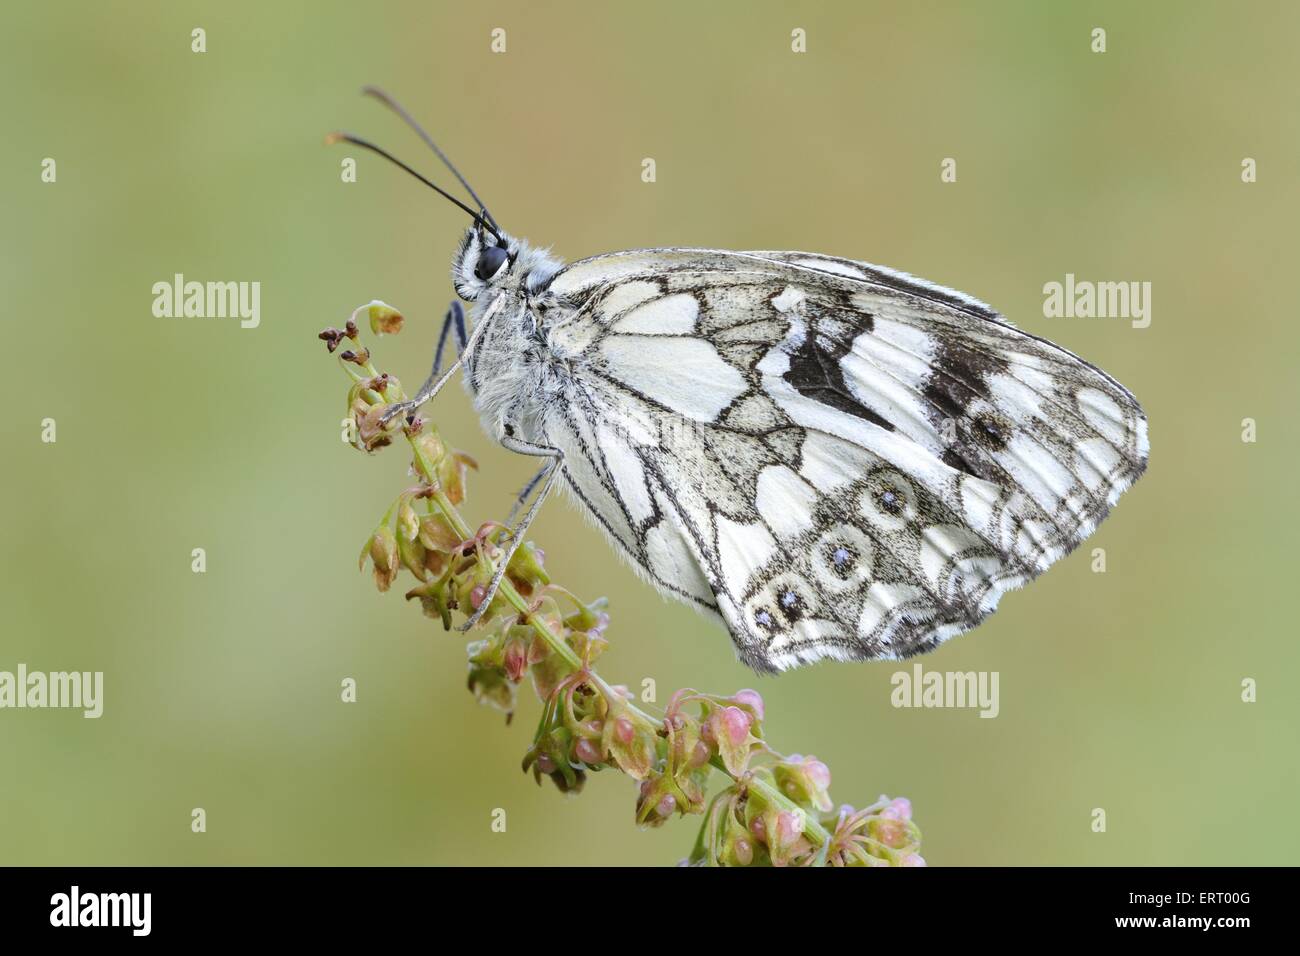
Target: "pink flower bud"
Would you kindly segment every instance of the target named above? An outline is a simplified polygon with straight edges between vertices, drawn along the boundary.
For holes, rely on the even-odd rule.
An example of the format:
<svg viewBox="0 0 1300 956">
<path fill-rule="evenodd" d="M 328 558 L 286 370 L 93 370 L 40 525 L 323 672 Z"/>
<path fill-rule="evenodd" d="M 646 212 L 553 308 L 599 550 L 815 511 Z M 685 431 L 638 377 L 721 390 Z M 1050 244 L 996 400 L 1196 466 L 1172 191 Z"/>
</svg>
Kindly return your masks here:
<svg viewBox="0 0 1300 956">
<path fill-rule="evenodd" d="M 675 811 L 677 804 L 676 797 L 672 794 L 665 794 L 657 805 L 656 810 L 661 817 L 668 817 Z"/>
<path fill-rule="evenodd" d="M 905 867 L 923 867 L 927 866 L 926 861 L 919 855 L 914 853 L 908 855 L 901 860 L 901 865 Z"/>
<path fill-rule="evenodd" d="M 584 737 L 579 739 L 574 747 L 574 753 L 578 761 L 592 765 L 596 765 L 602 763 L 602 754 L 598 745 L 592 740 Z"/>
<path fill-rule="evenodd" d="M 537 759 L 536 764 L 539 770 L 545 774 L 553 774 L 557 768 L 555 761 L 549 755 L 541 754 Z"/>
<path fill-rule="evenodd" d="M 800 815 L 791 811 L 783 811 L 778 815 L 777 828 L 777 842 L 782 848 L 791 846 L 802 835 L 803 821 Z"/>
<path fill-rule="evenodd" d="M 871 835 L 888 847 L 896 849 L 902 847 L 906 842 L 906 829 L 901 821 L 889 819 L 882 816 L 876 820 L 871 828 Z"/>
<path fill-rule="evenodd" d="M 736 840 L 733 846 L 733 852 L 738 863 L 743 866 L 748 866 L 752 862 L 754 853 L 752 845 L 746 840 L 742 838 Z"/>
<path fill-rule="evenodd" d="M 733 697 L 737 704 L 745 705 L 752 709 L 759 720 L 763 720 L 765 716 L 765 709 L 764 702 L 760 694 L 755 690 L 747 688 L 739 691 Z"/>
<path fill-rule="evenodd" d="M 766 842 L 766 828 L 762 817 L 755 816 L 750 823 L 750 830 L 760 842 Z"/>
<path fill-rule="evenodd" d="M 702 741 L 697 741 L 692 752 L 689 763 L 692 768 L 700 767 L 709 762 L 712 755 L 712 751 L 708 745 Z"/>
<path fill-rule="evenodd" d="M 506 649 L 503 660 L 503 666 L 507 676 L 512 681 L 520 682 L 527 667 L 527 649 L 521 641 L 512 641 Z"/>
<path fill-rule="evenodd" d="M 909 799 L 900 797 L 893 800 L 890 805 L 899 814 L 899 818 L 903 820 L 911 820 L 912 816 L 912 806 Z"/>
<path fill-rule="evenodd" d="M 478 584 L 473 587 L 470 594 L 470 602 L 472 607 L 476 610 L 479 608 L 487 594 L 487 589 L 483 584 Z"/>
<path fill-rule="evenodd" d="M 824 790 L 830 787 L 831 781 L 830 771 L 826 764 L 810 756 L 804 763 L 805 771 L 810 781 L 818 788 Z"/>
<path fill-rule="evenodd" d="M 622 743 L 626 745 L 631 743 L 635 736 L 635 728 L 631 720 L 625 717 L 616 718 L 614 731 L 615 737 Z"/>
<path fill-rule="evenodd" d="M 733 746 L 740 746 L 747 739 L 752 721 L 751 716 L 744 711 L 737 707 L 726 707 L 720 713 L 721 730 Z"/>
</svg>

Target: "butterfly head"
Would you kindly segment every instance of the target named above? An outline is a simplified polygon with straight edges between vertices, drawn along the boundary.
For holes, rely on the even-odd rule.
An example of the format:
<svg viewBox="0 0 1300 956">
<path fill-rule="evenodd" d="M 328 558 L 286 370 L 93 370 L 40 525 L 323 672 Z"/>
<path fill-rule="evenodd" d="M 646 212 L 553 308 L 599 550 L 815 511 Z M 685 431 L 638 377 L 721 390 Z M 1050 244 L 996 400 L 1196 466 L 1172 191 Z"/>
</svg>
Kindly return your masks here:
<svg viewBox="0 0 1300 956">
<path fill-rule="evenodd" d="M 467 230 L 453 258 L 452 278 L 457 294 L 466 301 L 473 301 L 490 289 L 505 287 L 515 272 L 522 244 L 506 234 L 487 230 L 476 223 Z"/>
<path fill-rule="evenodd" d="M 364 139 L 342 131 L 331 133 L 326 138 L 327 143 L 346 142 L 373 152 L 412 175 L 474 220 L 460 244 L 452 262 L 452 277 L 457 293 L 466 301 L 474 301 L 489 290 L 505 291 L 511 288 L 535 290 L 558 270 L 559 264 L 543 251 L 530 248 L 527 243 L 513 238 L 504 233 L 475 191 L 423 128 L 388 94 L 374 87 L 366 87 L 363 92 L 383 103 L 401 117 L 428 145 L 469 195 L 472 205 L 460 200 L 384 149 Z"/>
</svg>

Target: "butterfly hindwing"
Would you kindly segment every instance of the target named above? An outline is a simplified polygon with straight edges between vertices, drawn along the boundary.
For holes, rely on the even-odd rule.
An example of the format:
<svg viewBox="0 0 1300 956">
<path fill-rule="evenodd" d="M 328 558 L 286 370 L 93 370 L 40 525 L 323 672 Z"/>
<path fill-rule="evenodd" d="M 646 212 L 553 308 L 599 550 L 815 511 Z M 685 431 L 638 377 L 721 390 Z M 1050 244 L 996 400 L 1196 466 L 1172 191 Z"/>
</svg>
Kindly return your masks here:
<svg viewBox="0 0 1300 956">
<path fill-rule="evenodd" d="M 579 343 L 581 391 L 547 416 L 546 435 L 566 452 L 568 484 L 634 564 L 661 589 L 723 618 L 744 661 L 761 670 L 781 669 L 820 658 L 861 659 L 909 657 L 977 624 L 994 610 L 1001 595 L 1040 573 L 1087 536 L 1146 465 L 1146 420 L 1134 398 L 1106 374 L 1049 342 L 1015 329 L 987 306 L 960 294 L 867 264 L 796 252 L 735 253 L 672 249 L 629 252 L 583 260 L 559 271 L 549 287 L 568 315 L 563 332 Z"/>
</svg>

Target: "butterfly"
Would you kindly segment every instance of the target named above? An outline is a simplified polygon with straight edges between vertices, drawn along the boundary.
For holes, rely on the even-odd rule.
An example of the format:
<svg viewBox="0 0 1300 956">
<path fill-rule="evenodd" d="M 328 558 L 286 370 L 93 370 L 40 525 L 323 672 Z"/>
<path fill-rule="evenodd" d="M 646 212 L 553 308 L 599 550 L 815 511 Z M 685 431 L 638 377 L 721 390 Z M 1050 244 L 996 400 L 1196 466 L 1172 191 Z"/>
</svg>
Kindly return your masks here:
<svg viewBox="0 0 1300 956">
<path fill-rule="evenodd" d="M 984 621 L 1006 593 L 1036 577 L 1086 539 L 1147 467 L 1147 419 L 1133 395 L 1105 372 L 1056 344 L 1015 327 L 977 299 L 880 266 L 818 253 L 665 248 L 603 254 L 568 264 L 502 230 L 466 181 L 421 127 L 387 94 L 367 88 L 415 128 L 460 181 L 479 208 L 461 202 L 383 150 L 348 133 L 333 136 L 377 152 L 423 180 L 473 217 L 452 262 L 453 285 L 470 307 L 469 329 L 459 302 L 447 314 L 430 378 L 412 400 L 388 411 L 409 416 L 460 370 L 486 432 L 508 450 L 540 459 L 541 467 L 520 495 L 486 607 L 509 558 L 551 491 L 564 488 L 641 576 L 663 594 L 690 604 L 725 625 L 744 664 L 769 673 L 821 660 L 901 659 L 925 652 Z M 455 333 L 459 358 L 443 373 L 440 361 L 450 331 Z"/>
</svg>

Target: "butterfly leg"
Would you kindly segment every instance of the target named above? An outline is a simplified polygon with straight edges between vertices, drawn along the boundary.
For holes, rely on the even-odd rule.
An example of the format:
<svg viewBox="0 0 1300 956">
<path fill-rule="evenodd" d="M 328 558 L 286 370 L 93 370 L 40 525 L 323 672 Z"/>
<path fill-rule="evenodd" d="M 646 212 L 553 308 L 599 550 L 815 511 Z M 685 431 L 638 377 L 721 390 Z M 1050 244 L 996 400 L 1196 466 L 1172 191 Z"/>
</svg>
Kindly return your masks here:
<svg viewBox="0 0 1300 956">
<path fill-rule="evenodd" d="M 492 578 L 481 601 L 460 630 L 467 631 L 477 623 L 491 603 L 500 585 L 510 561 L 559 476 L 563 466 L 563 452 L 559 449 L 522 440 L 512 436 L 502 436 L 501 443 L 506 449 L 520 454 L 549 459 L 536 476 L 530 482 L 521 498 L 526 498 L 528 491 L 540 481 L 541 487 L 519 524 L 512 528 L 509 537 L 504 544 L 504 553 L 498 561 Z"/>
<path fill-rule="evenodd" d="M 431 372 L 412 400 L 393 404 L 383 413 L 381 420 L 384 425 L 400 415 L 408 415 L 433 398 L 461 366 L 465 355 L 482 330 L 501 305 L 502 298 L 498 298 L 475 326 L 472 332 L 467 336 L 463 309 L 458 301 L 452 302 L 445 316 Z M 456 333 L 458 350 L 457 359 L 443 375 L 439 376 L 444 349 L 448 335 L 453 329 Z"/>
<path fill-rule="evenodd" d="M 440 332 L 438 344 L 435 353 L 433 365 L 429 378 L 435 379 L 440 369 L 445 346 L 450 332 L 454 329 L 457 339 L 457 358 L 462 356 L 467 343 L 467 335 L 463 308 L 458 300 L 453 300 L 448 307 Z"/>
<path fill-rule="evenodd" d="M 541 467 L 526 483 L 518 493 L 506 520 L 507 526 L 513 526 L 516 516 L 541 481 L 547 474 L 551 466 L 549 462 Z"/>
</svg>

